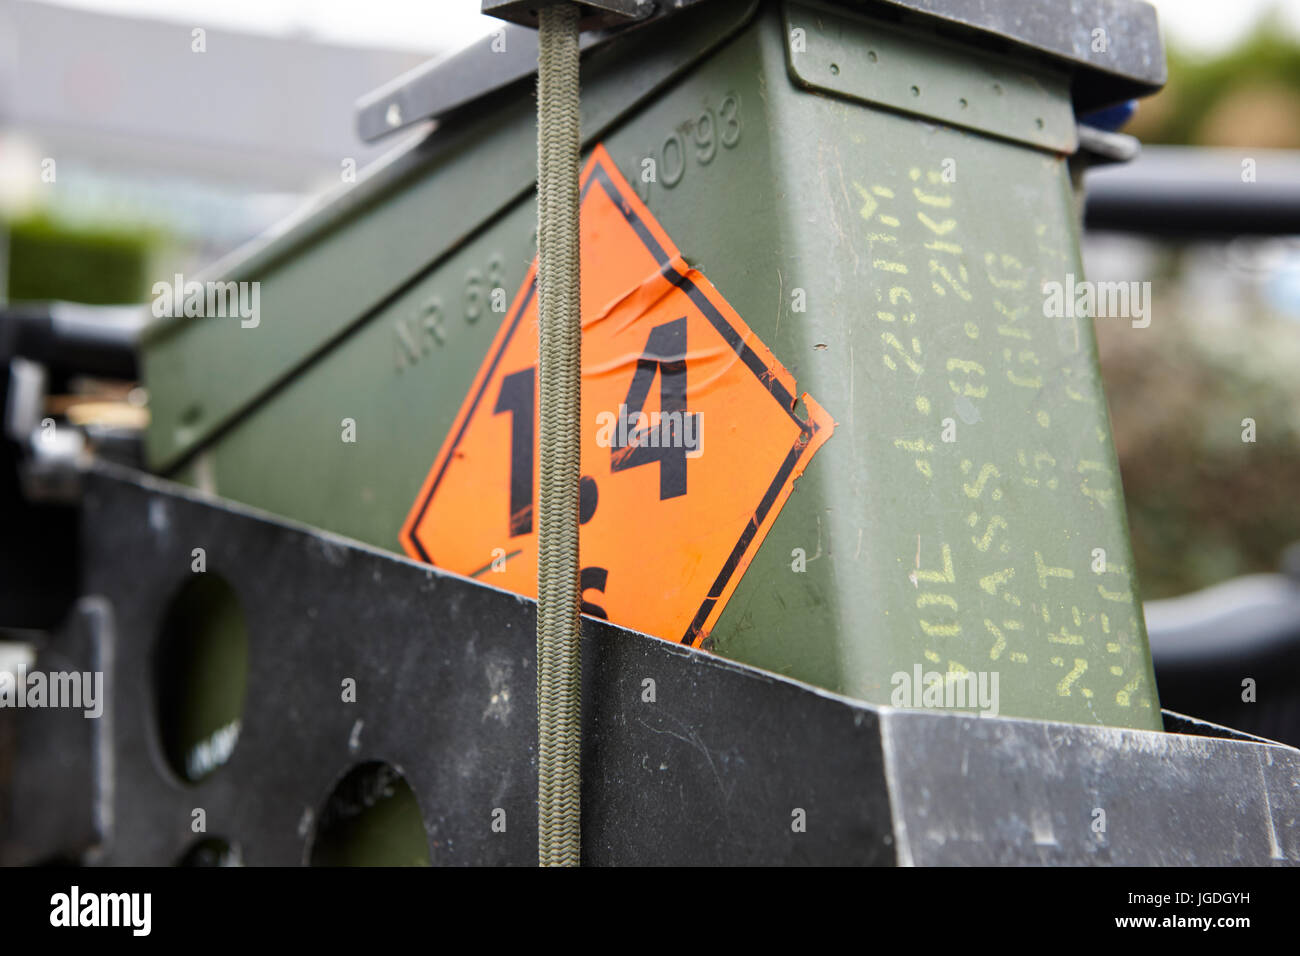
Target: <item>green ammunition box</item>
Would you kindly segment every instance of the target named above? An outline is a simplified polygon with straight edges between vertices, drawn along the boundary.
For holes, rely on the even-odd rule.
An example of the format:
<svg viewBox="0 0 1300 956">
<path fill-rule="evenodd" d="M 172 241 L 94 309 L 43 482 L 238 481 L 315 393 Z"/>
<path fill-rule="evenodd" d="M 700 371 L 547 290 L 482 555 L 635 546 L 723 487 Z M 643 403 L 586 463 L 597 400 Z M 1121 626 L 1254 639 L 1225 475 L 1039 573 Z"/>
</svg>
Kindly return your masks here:
<svg viewBox="0 0 1300 956">
<path fill-rule="evenodd" d="M 1151 8 L 1129 0 L 1049 5 L 1012 2 L 983 20 L 941 0 L 830 4 L 716 0 L 602 38 L 584 53 L 582 119 L 586 148 L 602 145 L 656 222 L 805 392 L 834 420 L 834 429 L 798 477 L 706 638 L 710 651 L 880 705 L 931 706 L 920 692 L 934 674 L 995 680 L 1001 715 L 1149 729 L 1162 726 L 1090 319 L 1049 307 L 1045 287 L 1083 278 L 1071 158 L 1079 150 L 1075 115 L 1158 88 L 1164 70 Z M 465 98 L 422 143 L 362 177 L 302 221 L 225 269 L 222 281 L 258 283 L 257 316 L 168 318 L 151 329 L 142 358 L 153 411 L 147 449 L 154 470 L 220 495 L 391 551 L 508 313 L 499 307 L 523 287 L 535 252 L 535 105 L 528 77 Z M 394 126 L 415 120 L 410 101 L 383 103 L 370 104 Z"/>
</svg>

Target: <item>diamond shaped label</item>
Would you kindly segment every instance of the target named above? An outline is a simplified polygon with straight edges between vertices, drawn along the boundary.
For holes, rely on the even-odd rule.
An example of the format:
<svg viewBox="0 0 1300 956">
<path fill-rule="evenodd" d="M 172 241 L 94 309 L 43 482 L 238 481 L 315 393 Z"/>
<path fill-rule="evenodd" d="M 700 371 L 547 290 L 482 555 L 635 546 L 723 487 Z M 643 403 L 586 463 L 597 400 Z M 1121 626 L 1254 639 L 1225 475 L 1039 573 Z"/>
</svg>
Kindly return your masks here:
<svg viewBox="0 0 1300 956">
<path fill-rule="evenodd" d="M 797 394 L 794 379 L 705 277 L 686 263 L 675 245 L 618 171 L 603 147 L 596 147 L 581 176 L 582 366 L 581 578 L 584 613 L 666 639 L 698 646 L 712 628 L 808 463 L 833 431 L 834 421 L 810 396 Z M 413 558 L 533 598 L 537 575 L 537 306 L 535 261 L 487 354 L 401 530 L 402 546 Z"/>
</svg>

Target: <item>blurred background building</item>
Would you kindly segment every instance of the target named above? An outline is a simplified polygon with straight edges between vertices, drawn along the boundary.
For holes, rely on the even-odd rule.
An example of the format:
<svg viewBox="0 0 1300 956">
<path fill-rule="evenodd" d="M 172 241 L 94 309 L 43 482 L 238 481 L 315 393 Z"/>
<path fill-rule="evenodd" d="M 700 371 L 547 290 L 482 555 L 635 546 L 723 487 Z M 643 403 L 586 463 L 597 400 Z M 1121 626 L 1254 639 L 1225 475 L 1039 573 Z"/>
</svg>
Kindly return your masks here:
<svg viewBox="0 0 1300 956">
<path fill-rule="evenodd" d="M 366 147 L 353 132 L 353 104 L 357 97 L 434 56 L 454 48 L 455 37 L 439 42 L 436 32 L 412 48 L 341 42 L 292 25 L 274 34 L 222 27 L 191 3 L 95 5 L 126 8 L 127 14 L 23 0 L 0 0 L 0 212 L 7 226 L 8 265 L 0 274 L 10 300 L 61 298 L 95 303 L 143 300 L 149 288 L 144 276 L 194 271 L 289 216 L 310 199 L 396 146 Z M 169 14 L 167 19 L 139 15 L 136 8 Z"/>
</svg>

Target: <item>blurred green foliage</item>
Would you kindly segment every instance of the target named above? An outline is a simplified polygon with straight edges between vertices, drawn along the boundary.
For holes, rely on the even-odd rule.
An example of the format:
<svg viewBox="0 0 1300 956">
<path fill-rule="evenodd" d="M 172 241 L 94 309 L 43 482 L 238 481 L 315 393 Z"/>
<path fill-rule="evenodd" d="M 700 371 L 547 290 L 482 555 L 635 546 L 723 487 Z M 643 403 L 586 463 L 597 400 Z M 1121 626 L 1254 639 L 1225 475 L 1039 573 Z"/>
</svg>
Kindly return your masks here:
<svg viewBox="0 0 1300 956">
<path fill-rule="evenodd" d="M 96 304 L 125 304 L 143 301 L 149 292 L 146 276 L 151 255 L 160 238 L 148 231 L 102 228 L 74 227 L 57 222 L 43 215 L 37 215 L 9 224 L 9 269 L 8 296 L 11 301 L 62 300 Z"/>
<path fill-rule="evenodd" d="M 1134 331 L 1126 322 L 1096 321 L 1102 369 L 1123 480 L 1135 560 L 1144 599 L 1175 596 L 1242 574 L 1277 571 L 1281 550 L 1300 539 L 1300 509 L 1295 502 L 1300 470 L 1300 327 L 1247 296 L 1234 303 L 1231 316 L 1203 307 L 1192 294 L 1184 243 L 1166 244 L 1152 280 L 1166 294 L 1157 300 L 1151 328 Z M 1238 46 L 1215 57 L 1198 57 L 1172 46 L 1166 47 L 1169 81 L 1164 91 L 1143 101 L 1126 131 L 1148 143 L 1221 147 L 1300 149 L 1300 44 L 1275 11 L 1263 17 Z M 1256 421 L 1257 441 L 1242 442 L 1244 418 Z M 1230 269 L 1226 249 L 1219 268 Z"/>
<path fill-rule="evenodd" d="M 1171 44 L 1166 49 L 1169 80 L 1162 92 L 1144 101 L 1128 131 L 1146 142 L 1181 145 L 1251 146 L 1300 148 L 1300 44 L 1275 12 L 1265 16 L 1239 45 L 1220 55 L 1208 58 L 1191 55 Z"/>
<path fill-rule="evenodd" d="M 1178 595 L 1244 574 L 1277 571 L 1282 549 L 1300 539 L 1300 508 L 1296 503 L 1300 474 L 1300 340 L 1295 324 L 1258 310 L 1244 321 L 1220 321 L 1195 313 L 1191 303 L 1157 298 L 1151 327 L 1134 331 L 1127 322 L 1099 318 L 1095 323 L 1116 449 L 1120 462 L 1135 560 L 1144 600 Z M 1255 442 L 1243 441 L 1243 418 L 1255 420 Z"/>
</svg>

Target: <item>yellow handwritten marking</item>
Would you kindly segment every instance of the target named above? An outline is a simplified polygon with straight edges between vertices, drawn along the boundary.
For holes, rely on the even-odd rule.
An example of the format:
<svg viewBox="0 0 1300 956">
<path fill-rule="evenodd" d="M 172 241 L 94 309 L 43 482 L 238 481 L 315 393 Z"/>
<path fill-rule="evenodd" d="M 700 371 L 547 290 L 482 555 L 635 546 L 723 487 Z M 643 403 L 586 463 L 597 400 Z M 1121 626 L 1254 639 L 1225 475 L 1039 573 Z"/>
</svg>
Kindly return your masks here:
<svg viewBox="0 0 1300 956">
<path fill-rule="evenodd" d="M 957 225 L 957 221 L 953 218 L 949 218 L 939 222 L 932 219 L 923 211 L 919 211 L 917 214 L 919 220 L 933 232 L 937 235 L 943 236 L 954 229 Z"/>
<path fill-rule="evenodd" d="M 923 438 L 914 440 L 900 439 L 894 439 L 894 447 L 914 452 L 928 453 L 933 451 L 934 447 L 932 443 L 927 443 Z M 916 459 L 914 463 L 917 468 L 927 479 L 932 477 L 932 470 L 929 462 L 923 459 Z"/>
<path fill-rule="evenodd" d="M 918 622 L 927 636 L 955 637 L 960 635 L 961 631 L 960 624 L 946 625 L 936 625 L 923 620 Z"/>
<path fill-rule="evenodd" d="M 1050 425 L 1050 415 L 1047 411 L 1041 410 L 1037 412 L 1036 419 L 1039 425 L 1044 428 L 1048 428 Z"/>
<path fill-rule="evenodd" d="M 1107 651 L 1111 653 L 1120 653 L 1122 648 L 1120 644 L 1116 642 L 1107 642 L 1106 647 Z"/>
<path fill-rule="evenodd" d="M 913 300 L 911 294 L 907 288 L 900 286 L 895 286 L 890 289 L 889 296 L 891 305 L 897 305 L 900 299 L 910 303 Z"/>
<path fill-rule="evenodd" d="M 997 326 L 998 333 L 1004 336 L 1017 338 L 1031 341 L 1032 337 L 1029 331 L 1006 325 Z"/>
<path fill-rule="evenodd" d="M 918 395 L 915 401 L 915 408 L 923 414 L 929 415 L 930 410 L 930 404 L 928 399 L 924 396 Z"/>
<path fill-rule="evenodd" d="M 1100 585 L 1098 585 L 1098 589 L 1099 593 L 1103 599 L 1119 603 L 1127 603 L 1132 600 L 1132 595 L 1131 591 L 1109 591 Z"/>
<path fill-rule="evenodd" d="M 901 342 L 891 332 L 882 333 L 882 341 L 896 350 L 904 362 L 913 373 L 918 375 L 922 373 L 923 369 L 905 350 Z M 890 361 L 890 356 L 885 355 L 886 364 L 892 369 L 896 368 Z"/>
<path fill-rule="evenodd" d="M 1046 589 L 1048 577 L 1057 577 L 1065 579 L 1074 579 L 1074 571 L 1065 567 L 1054 567 L 1046 565 L 1041 553 L 1035 551 L 1035 558 L 1039 583 L 1041 588 Z"/>
<path fill-rule="evenodd" d="M 952 197 L 935 194 L 924 193 L 919 187 L 913 187 L 913 193 L 917 200 L 926 205 L 943 208 L 947 208 L 951 206 L 953 201 Z"/>
<path fill-rule="evenodd" d="M 1117 676 L 1122 676 L 1123 672 L 1123 667 L 1116 665 L 1111 665 L 1109 669 L 1112 675 Z"/>
<path fill-rule="evenodd" d="M 859 215 L 865 220 L 870 220 L 880 204 L 874 199 L 865 187 L 854 181 L 853 186 L 863 200 L 863 204 L 859 210 Z"/>
<path fill-rule="evenodd" d="M 1072 669 L 1057 685 L 1057 691 L 1059 696 L 1071 696 L 1071 687 L 1087 669 L 1087 660 L 1076 658 Z"/>
<path fill-rule="evenodd" d="M 1019 377 L 1009 370 L 1007 370 L 1007 379 L 1014 385 L 1021 387 L 1037 389 L 1041 389 L 1043 385 L 1043 381 L 1041 376 L 1026 377 Z"/>
<path fill-rule="evenodd" d="M 953 243 L 939 241 L 935 240 L 924 244 L 924 248 L 932 251 L 941 252 L 957 255 L 961 255 L 963 251 L 961 246 Z"/>
<path fill-rule="evenodd" d="M 872 266 L 887 272 L 907 274 L 909 270 L 905 264 L 881 259 L 875 259 Z"/>
<path fill-rule="evenodd" d="M 966 384 L 964 390 L 959 388 L 956 383 L 949 380 L 950 387 L 954 394 L 964 394 L 968 396 L 980 398 L 985 397 L 988 392 L 988 386 L 976 386 L 969 383 Z"/>
<path fill-rule="evenodd" d="M 989 521 L 986 527 L 985 533 L 981 539 L 977 540 L 972 536 L 971 540 L 980 552 L 987 552 L 992 542 L 993 537 L 997 529 L 1007 529 L 1008 526 L 1004 519 L 999 516 L 993 516 Z"/>
<path fill-rule="evenodd" d="M 930 650 L 925 650 L 924 655 L 926 659 L 936 664 L 941 662 L 941 658 L 939 654 Z"/>
<path fill-rule="evenodd" d="M 968 274 L 964 265 L 959 264 L 958 269 L 961 279 L 954 278 L 948 269 L 936 260 L 932 259 L 928 262 L 931 274 L 937 274 L 944 279 L 956 294 L 965 301 L 972 301 L 972 295 L 970 291 L 963 287 L 962 283 L 968 282 Z M 937 294 L 946 295 L 947 291 L 937 282 L 931 280 L 932 287 Z"/>
<path fill-rule="evenodd" d="M 1014 578 L 1015 574 L 1015 568 L 1011 567 L 980 578 L 979 582 L 979 586 L 990 595 L 996 596 L 999 587 L 1005 584 Z"/>
<path fill-rule="evenodd" d="M 1000 473 L 996 467 L 991 463 L 987 463 L 981 470 L 974 484 L 964 484 L 963 489 L 966 495 L 971 498 L 978 498 L 981 494 L 989 478 L 994 477 L 1000 477 Z"/>
<path fill-rule="evenodd" d="M 882 310 L 876 312 L 876 317 L 884 321 L 892 322 L 896 321 L 896 316 L 892 313 Z"/>
<path fill-rule="evenodd" d="M 1034 469 L 1035 473 L 1043 471 L 1044 462 L 1053 467 L 1056 465 L 1056 459 L 1050 454 L 1046 452 L 1040 452 L 1034 455 Z M 1017 459 L 1021 466 L 1027 469 L 1029 464 L 1024 450 L 1017 450 Z M 1023 475 L 1022 479 L 1025 484 L 1034 487 L 1038 487 L 1039 483 L 1038 479 Z M 1048 479 L 1046 484 L 1049 489 L 1055 489 L 1058 485 L 1058 480 L 1054 477 Z"/>
<path fill-rule="evenodd" d="M 989 631 L 995 636 L 996 640 L 990 651 L 990 659 L 997 660 L 1008 645 L 1004 634 L 991 620 L 985 619 L 984 623 Z M 1009 630 L 1021 630 L 1021 624 L 1017 621 L 1004 621 L 1003 626 Z M 1013 661 L 1018 660 L 1022 662 L 1028 659 L 1023 654 L 1013 652 L 1010 656 Z"/>
<path fill-rule="evenodd" d="M 1062 627 L 1058 635 L 1049 633 L 1048 638 L 1049 642 L 1054 643 L 1070 645 L 1083 645 L 1085 642 L 1083 636 L 1079 634 L 1071 634 Z"/>
<path fill-rule="evenodd" d="M 1138 687 L 1142 680 L 1142 675 L 1138 674 L 1135 678 L 1116 694 L 1116 703 L 1120 706 L 1126 707 L 1130 706 L 1131 700 L 1131 695 Z"/>
<path fill-rule="evenodd" d="M 915 576 L 917 580 L 940 583 L 955 583 L 955 573 L 950 545 L 944 543 L 941 550 L 943 567 L 942 571 L 924 570 L 916 569 Z"/>
<path fill-rule="evenodd" d="M 995 255 L 991 252 L 987 252 L 984 257 L 986 268 L 986 274 L 991 284 L 998 288 L 1007 288 L 1018 290 L 1025 288 L 1028 280 L 1024 278 L 1016 279 L 1012 278 L 1004 279 L 997 278 L 990 267 L 995 264 Z M 1002 265 L 1007 268 L 1013 268 L 1021 270 L 1025 268 L 1021 262 L 1013 256 L 1003 253 L 1001 259 Z"/>
<path fill-rule="evenodd" d="M 865 220 L 870 220 L 879 208 L 879 204 L 876 198 L 873 198 L 872 193 L 879 197 L 892 199 L 894 195 L 892 191 L 885 187 L 873 186 L 870 192 L 859 183 L 853 182 L 854 188 L 862 199 L 863 203 L 859 210 L 859 215 Z M 900 220 L 896 217 L 885 215 L 883 213 L 878 216 L 880 222 L 888 226 L 895 227 L 900 226 Z"/>
<path fill-rule="evenodd" d="M 1028 467 L 1028 463 L 1026 455 L 1023 449 L 1017 449 L 1017 460 L 1021 467 L 1026 468 Z M 1036 487 L 1038 483 L 1037 480 L 1026 477 L 1023 481 Z"/>
<path fill-rule="evenodd" d="M 1011 661 L 1019 663 L 1028 663 L 1028 657 L 1026 653 L 1022 652 L 1013 652 L 1009 655 Z"/>
<path fill-rule="evenodd" d="M 948 358 L 946 365 L 947 372 L 962 371 L 969 375 L 974 374 L 982 376 L 986 375 L 984 367 L 977 362 L 952 358 Z M 973 385 L 968 382 L 963 391 L 950 377 L 949 382 L 950 387 L 955 394 L 963 394 L 974 397 L 983 397 L 987 395 L 988 390 L 987 386 L 981 386 Z"/>
<path fill-rule="evenodd" d="M 984 623 L 989 631 L 995 636 L 995 642 L 993 646 L 990 650 L 990 659 L 997 660 L 1005 649 L 1007 645 L 1005 637 L 999 629 L 994 624 L 991 620 L 985 619 Z"/>
<path fill-rule="evenodd" d="M 1116 492 L 1111 489 L 1092 489 L 1085 480 L 1080 487 L 1080 491 L 1086 496 L 1096 501 L 1104 507 L 1109 507 L 1111 503 L 1115 500 Z"/>
<path fill-rule="evenodd" d="M 940 605 L 949 607 L 954 610 L 958 610 L 958 604 L 956 600 L 949 595 L 927 592 L 917 596 L 917 607 L 919 608 L 936 605 Z"/>
</svg>

